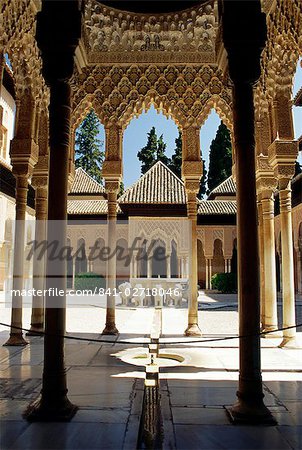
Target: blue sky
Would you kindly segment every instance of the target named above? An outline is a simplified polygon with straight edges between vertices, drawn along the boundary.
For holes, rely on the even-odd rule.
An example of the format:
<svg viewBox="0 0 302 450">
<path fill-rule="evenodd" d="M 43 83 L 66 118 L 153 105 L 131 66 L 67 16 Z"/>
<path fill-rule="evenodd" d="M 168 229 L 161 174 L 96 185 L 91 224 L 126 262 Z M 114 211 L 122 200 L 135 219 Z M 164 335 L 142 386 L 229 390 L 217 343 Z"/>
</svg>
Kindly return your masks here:
<svg viewBox="0 0 302 450">
<path fill-rule="evenodd" d="M 177 127 L 172 119 L 167 119 L 162 113 L 158 113 L 152 106 L 149 111 L 132 120 L 125 131 L 124 135 L 123 150 L 124 184 L 126 188 L 132 184 L 139 178 L 141 164 L 137 157 L 137 152 L 146 145 L 147 139 L 147 134 L 150 130 L 152 126 L 155 126 L 158 137 L 162 134 L 164 135 L 164 140 L 167 144 L 166 154 L 170 156 L 173 154 L 175 146 L 175 139 L 178 135 L 178 131 Z M 202 126 L 200 134 L 200 139 L 202 155 L 206 162 L 206 168 L 208 167 L 209 153 L 210 145 L 216 134 L 217 129 L 220 123 L 220 118 L 213 110 L 204 125 Z M 302 107 L 294 107 L 293 109 L 295 132 L 295 139 L 302 135 Z M 294 82 L 293 94 L 294 96 L 302 85 L 302 69 L 298 63 L 297 70 Z M 104 128 L 101 126 L 100 135 L 102 140 L 104 140 Z M 301 165 L 302 163 L 302 156 L 300 152 L 299 159 Z"/>
</svg>

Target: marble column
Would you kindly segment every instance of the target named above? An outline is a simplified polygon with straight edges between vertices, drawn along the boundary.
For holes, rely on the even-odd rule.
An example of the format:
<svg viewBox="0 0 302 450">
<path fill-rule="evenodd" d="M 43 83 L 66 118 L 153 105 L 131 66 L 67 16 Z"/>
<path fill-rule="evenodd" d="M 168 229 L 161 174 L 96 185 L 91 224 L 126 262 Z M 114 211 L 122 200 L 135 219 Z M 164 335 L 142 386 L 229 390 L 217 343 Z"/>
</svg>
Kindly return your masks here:
<svg viewBox="0 0 302 450">
<path fill-rule="evenodd" d="M 209 261 L 210 260 L 206 259 L 206 290 L 209 290 Z"/>
<path fill-rule="evenodd" d="M 169 254 L 166 255 L 167 261 L 167 278 L 171 278 L 171 255 Z"/>
<path fill-rule="evenodd" d="M 119 183 L 110 182 L 106 182 L 106 187 L 108 206 L 107 222 L 108 230 L 108 246 L 110 250 L 110 253 L 114 253 L 114 255 L 109 258 L 107 264 L 107 283 L 106 288 L 110 291 L 107 295 L 106 321 L 104 329 L 102 333 L 108 335 L 117 335 L 118 331 L 115 322 L 115 301 L 114 290 L 116 287 L 116 257 L 114 251 L 116 247 L 117 205 L 117 196 L 119 185 Z"/>
<path fill-rule="evenodd" d="M 298 247 L 297 249 L 297 281 L 298 293 L 301 294 L 302 292 L 302 258 L 301 251 Z"/>
<path fill-rule="evenodd" d="M 32 175 L 34 167 L 38 159 L 38 147 L 36 139 L 37 131 L 37 106 L 34 98 L 30 91 L 19 96 L 16 102 L 16 127 L 15 136 L 11 142 L 10 151 L 11 162 L 13 167 L 12 171 L 16 179 L 15 200 L 15 232 L 13 270 L 13 282 L 12 309 L 10 337 L 4 345 L 26 345 L 27 343 L 23 336 L 22 331 L 13 327 L 22 327 L 22 297 L 19 292 L 24 288 L 25 250 L 26 211 L 28 188 L 28 182 Z"/>
<path fill-rule="evenodd" d="M 228 259 L 226 258 L 224 258 L 225 268 L 225 273 L 228 273 Z"/>
<path fill-rule="evenodd" d="M 263 231 L 264 270 L 264 296 L 265 306 L 264 321 L 261 328 L 265 331 L 272 331 L 278 329 L 277 304 L 276 266 L 275 251 L 274 219 L 274 199 L 272 191 L 264 191 L 262 194 Z M 265 335 L 269 338 L 276 337 L 280 337 L 280 333 L 276 332 Z"/>
<path fill-rule="evenodd" d="M 151 279 L 152 277 L 152 259 L 151 255 L 148 256 L 147 265 L 147 275 L 148 279 Z"/>
<path fill-rule="evenodd" d="M 200 137 L 200 128 L 192 125 L 182 128 L 182 179 L 184 180 L 187 200 L 187 215 L 191 233 L 189 245 L 190 258 L 189 259 L 190 264 L 188 276 L 189 278 L 188 325 L 185 331 L 185 335 L 190 336 L 201 336 L 201 332 L 198 323 L 198 262 L 197 239 L 197 197 L 200 187 L 200 182 L 203 172 L 203 164 L 201 160 Z"/>
<path fill-rule="evenodd" d="M 236 404 L 227 410 L 233 422 L 238 423 L 261 423 L 274 424 L 275 422 L 270 412 L 264 404 L 261 372 L 260 351 L 260 292 L 257 211 L 255 163 L 255 128 L 253 96 L 253 85 L 260 77 L 260 55 L 265 43 L 266 35 L 266 16 L 261 11 L 260 0 L 242 2 L 224 2 L 222 16 L 223 40 L 228 56 L 229 75 L 233 83 L 233 114 L 236 169 L 237 206 L 238 264 L 239 336 L 246 336 L 239 341 L 239 385 L 237 393 L 238 400 Z M 249 64 L 242 64 L 248 53 L 249 57 Z"/>
<path fill-rule="evenodd" d="M 209 264 L 209 289 L 212 290 L 212 264 L 213 260 L 211 259 L 208 260 Z"/>
<path fill-rule="evenodd" d="M 189 272 L 190 294 L 189 301 L 188 322 L 188 326 L 185 331 L 185 335 L 190 336 L 201 336 L 201 332 L 198 323 L 198 273 L 197 250 L 197 211 L 196 192 L 187 192 L 187 200 L 188 218 L 191 223 L 191 256 L 189 260 Z"/>
<path fill-rule="evenodd" d="M 298 142 L 294 140 L 294 132 L 292 112 L 291 86 L 283 86 L 281 89 L 277 87 L 271 110 L 274 140 L 269 147 L 268 152 L 269 160 L 279 184 L 280 219 L 281 227 L 282 285 L 283 311 L 283 327 L 294 327 L 296 322 L 295 311 L 294 261 L 293 251 L 291 189 L 291 179 L 293 178 L 295 170 L 295 164 L 298 154 Z M 283 340 L 280 346 L 284 348 L 296 348 L 300 346 L 296 338 L 296 329 L 292 328 L 283 332 Z"/>
<path fill-rule="evenodd" d="M 260 314 L 261 332 L 264 328 L 265 318 L 265 286 L 264 275 L 265 277 L 264 270 L 264 245 L 263 222 L 263 214 L 262 209 L 261 194 L 258 194 L 257 211 L 258 209 L 258 240 L 259 250 L 260 282 Z"/>
<path fill-rule="evenodd" d="M 11 318 L 11 323 L 10 336 L 8 340 L 4 345 L 9 346 L 23 346 L 29 343 L 23 338 L 23 332 L 18 328 L 22 328 L 22 297 L 21 292 L 24 287 L 24 268 L 25 246 L 26 211 L 28 187 L 28 175 L 15 176 L 16 177 L 16 188 L 15 207 L 16 213 L 14 246 L 13 269 L 13 286 Z"/>
<path fill-rule="evenodd" d="M 280 205 L 281 235 L 282 261 L 282 286 L 283 308 L 283 322 L 282 327 L 292 327 L 296 325 L 295 302 L 294 269 L 293 247 L 291 199 L 291 193 L 290 180 L 288 184 L 284 183 L 280 183 L 280 189 L 279 193 Z M 283 331 L 283 340 L 280 346 L 289 348 L 294 347 L 298 347 L 298 343 L 296 341 L 296 327 Z"/>
<path fill-rule="evenodd" d="M 48 216 L 47 235 L 48 243 L 56 242 L 61 249 L 67 245 L 67 201 L 69 166 L 71 103 L 71 88 L 69 82 L 73 72 L 74 54 L 81 32 L 81 13 L 79 9 L 79 3 L 75 0 L 56 2 L 42 2 L 42 9 L 37 16 L 37 42 L 42 54 L 43 68 L 43 75 L 50 89 L 49 120 L 49 171 Z M 29 421 L 69 421 L 77 411 L 77 407 L 70 402 L 67 396 L 67 383 L 64 353 L 64 342 L 66 309 L 67 263 L 66 258 L 52 258 L 49 249 L 47 253 L 46 290 L 56 289 L 63 295 L 55 295 L 47 294 L 45 300 L 45 318 L 44 363 L 41 395 L 39 399 L 28 406 L 25 416 Z"/>
<path fill-rule="evenodd" d="M 40 250 L 38 249 L 34 252 L 33 269 L 33 287 L 36 291 L 37 295 L 33 296 L 32 301 L 31 328 L 27 335 L 35 335 L 44 330 L 44 297 L 43 293 L 38 294 L 39 290 L 41 293 L 45 288 L 45 266 L 46 262 L 43 254 L 39 258 Z M 38 244 L 46 241 L 47 201 L 47 186 L 43 187 L 36 186 L 35 209 L 36 218 L 35 225 L 35 240 Z"/>
</svg>

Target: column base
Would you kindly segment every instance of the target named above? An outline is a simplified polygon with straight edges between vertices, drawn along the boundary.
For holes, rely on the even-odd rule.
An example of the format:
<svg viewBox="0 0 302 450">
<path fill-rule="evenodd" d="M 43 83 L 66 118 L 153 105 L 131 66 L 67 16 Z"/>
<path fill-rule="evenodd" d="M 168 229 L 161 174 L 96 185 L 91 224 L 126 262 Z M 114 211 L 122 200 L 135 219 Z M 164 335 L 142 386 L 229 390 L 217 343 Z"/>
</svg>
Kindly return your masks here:
<svg viewBox="0 0 302 450">
<path fill-rule="evenodd" d="M 199 324 L 191 324 L 193 325 L 188 325 L 188 326 L 184 333 L 186 335 L 184 336 L 198 337 L 202 336 L 202 333 L 198 325 Z"/>
<path fill-rule="evenodd" d="M 236 425 L 265 425 L 272 426 L 277 425 L 277 422 L 267 407 L 263 403 L 257 404 L 249 404 L 243 401 L 239 400 L 235 405 L 226 409 L 232 423 Z"/>
<path fill-rule="evenodd" d="M 25 346 L 29 344 L 23 337 L 22 333 L 17 333 L 19 334 L 10 334 L 10 336 L 8 340 L 2 345 L 7 346 Z"/>
<path fill-rule="evenodd" d="M 77 412 L 78 408 L 77 406 L 72 404 L 67 397 L 56 404 L 53 404 L 53 402 L 47 402 L 41 398 L 34 402 L 30 404 L 24 412 L 23 417 L 30 422 L 66 422 L 71 420 Z"/>
<path fill-rule="evenodd" d="M 289 349 L 301 349 L 302 347 L 302 342 L 298 340 L 296 336 L 294 337 L 284 337 L 282 341 L 278 347 L 280 348 Z"/>
<path fill-rule="evenodd" d="M 44 331 L 44 325 L 42 324 L 34 324 L 36 325 L 31 325 L 30 329 L 26 334 L 26 336 L 39 336 L 43 335 Z"/>
<path fill-rule="evenodd" d="M 263 327 L 261 330 L 262 333 L 265 332 L 270 332 L 267 334 L 262 334 L 261 337 L 262 338 L 282 338 L 282 333 L 281 331 L 277 331 L 278 327 L 276 326 L 263 326 Z"/>
<path fill-rule="evenodd" d="M 106 324 L 106 325 L 103 331 L 102 332 L 103 335 L 118 335 L 119 333 L 118 329 L 116 328 L 115 324 Z"/>
</svg>

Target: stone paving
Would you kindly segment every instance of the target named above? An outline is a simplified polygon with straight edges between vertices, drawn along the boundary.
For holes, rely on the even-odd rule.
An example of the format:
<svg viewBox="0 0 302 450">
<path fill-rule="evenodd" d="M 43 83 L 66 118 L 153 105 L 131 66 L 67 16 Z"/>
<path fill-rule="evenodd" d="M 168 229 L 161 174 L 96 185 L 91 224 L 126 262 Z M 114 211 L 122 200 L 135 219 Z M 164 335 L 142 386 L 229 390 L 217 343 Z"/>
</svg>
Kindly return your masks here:
<svg viewBox="0 0 302 450">
<path fill-rule="evenodd" d="M 183 335 L 187 319 L 187 310 L 170 308 L 163 311 L 163 334 L 172 344 L 162 346 L 162 352 L 175 354 L 184 358 L 181 363 L 176 362 L 160 369 L 163 424 L 164 432 L 164 449 L 192 450 L 207 449 L 302 449 L 302 350 L 286 350 L 277 348 L 280 339 L 262 339 L 262 360 L 265 400 L 278 422 L 278 426 L 268 427 L 233 426 L 229 421 L 225 407 L 233 404 L 236 399 L 238 372 L 238 339 L 210 342 L 206 340 L 212 337 L 228 337 L 237 334 L 238 314 L 232 306 L 236 298 L 213 298 L 205 295 L 201 302 L 200 321 L 204 342 L 187 342 Z M 25 348 L 0 347 L 1 411 L 1 450 L 28 449 L 34 450 L 71 449 L 89 450 L 94 449 L 136 449 L 143 392 L 144 363 L 128 364 L 126 358 L 120 359 L 120 355 L 142 349 L 140 343 L 147 337 L 152 324 L 153 308 L 129 309 L 117 308 L 117 324 L 121 334 L 115 343 L 97 343 L 66 340 L 66 358 L 69 398 L 79 406 L 79 411 L 70 423 L 28 423 L 22 417 L 22 413 L 31 400 L 36 398 L 40 392 L 43 361 L 43 338 L 29 337 L 30 345 Z M 99 338 L 105 321 L 105 308 L 93 306 L 89 308 L 67 308 L 67 329 L 70 335 Z M 9 322 L 10 315 L 9 309 L 1 307 L 1 322 Z M 8 336 L 8 329 L 0 326 L 0 344 L 4 343 Z M 24 326 L 28 328 L 30 319 L 30 308 L 24 308 Z M 124 339 L 130 340 L 131 344 L 123 345 L 118 342 Z"/>
</svg>

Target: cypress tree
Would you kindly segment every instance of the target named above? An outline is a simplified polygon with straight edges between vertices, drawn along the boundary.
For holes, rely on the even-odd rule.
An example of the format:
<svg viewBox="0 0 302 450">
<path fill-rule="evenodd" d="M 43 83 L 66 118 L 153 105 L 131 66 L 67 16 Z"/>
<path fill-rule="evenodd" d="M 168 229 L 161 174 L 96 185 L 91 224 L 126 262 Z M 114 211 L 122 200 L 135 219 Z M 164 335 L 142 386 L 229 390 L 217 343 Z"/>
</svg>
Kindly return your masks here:
<svg viewBox="0 0 302 450">
<path fill-rule="evenodd" d="M 166 144 L 163 139 L 163 135 L 161 135 L 158 140 L 157 144 L 156 161 L 162 161 L 165 165 L 169 166 L 171 162 L 171 160 L 166 156 L 165 152 L 166 148 Z"/>
<path fill-rule="evenodd" d="M 100 124 L 98 118 L 93 110 L 91 110 L 76 131 L 75 148 L 75 166 L 83 168 L 88 174 L 98 182 L 102 183 L 101 169 L 104 158 L 103 142 L 98 137 Z"/>
<path fill-rule="evenodd" d="M 138 159 L 142 162 L 141 169 L 141 173 L 143 174 L 147 172 L 154 164 L 156 162 L 157 150 L 157 141 L 158 141 L 155 128 L 153 126 L 147 136 L 147 142 L 146 146 L 141 149 L 137 154 Z"/>
<path fill-rule="evenodd" d="M 182 156 L 182 134 L 180 130 L 179 129 L 179 134 L 177 138 L 175 140 L 175 148 L 174 153 L 171 158 L 170 168 L 181 180 L 181 176 Z"/>
<path fill-rule="evenodd" d="M 230 132 L 226 126 L 221 122 L 217 131 L 215 138 L 212 142 L 210 148 L 209 166 L 208 179 L 208 190 L 209 192 L 230 176 L 232 172 L 232 150 Z"/>
</svg>

